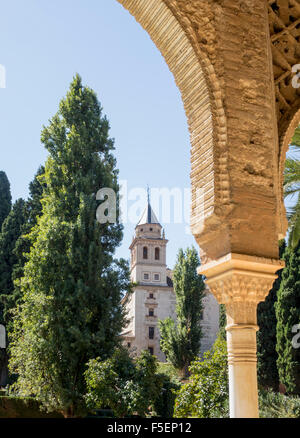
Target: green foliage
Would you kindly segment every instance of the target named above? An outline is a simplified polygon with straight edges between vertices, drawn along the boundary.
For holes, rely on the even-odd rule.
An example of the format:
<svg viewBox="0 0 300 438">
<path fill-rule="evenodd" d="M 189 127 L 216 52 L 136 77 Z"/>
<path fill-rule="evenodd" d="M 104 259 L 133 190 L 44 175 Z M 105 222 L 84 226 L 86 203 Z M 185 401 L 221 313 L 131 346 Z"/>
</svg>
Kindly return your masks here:
<svg viewBox="0 0 300 438">
<path fill-rule="evenodd" d="M 41 203 L 42 187 L 37 178 L 43 171 L 42 166 L 37 175 L 29 187 L 30 191 L 30 197 L 26 202 L 21 199 L 17 200 L 2 226 L 2 232 L 0 236 L 0 323 L 5 324 L 8 336 L 7 342 L 9 342 L 9 334 L 12 327 L 12 320 L 14 311 L 21 299 L 21 292 L 15 280 L 23 276 L 23 269 L 26 261 L 25 254 L 29 252 L 30 248 L 30 241 L 26 236 L 37 222 L 37 217 L 41 212 Z M 7 350 L 0 353 L 0 364 L 6 369 L 2 375 L 7 376 L 7 367 L 8 357 Z M 6 385 L 7 381 L 12 384 L 14 377 L 10 376 L 2 380 L 2 385 Z"/>
<path fill-rule="evenodd" d="M 225 340 L 226 340 L 226 330 L 225 330 L 227 322 L 226 310 L 226 306 L 224 304 L 220 304 L 219 309 L 220 312 L 219 317 L 219 333 L 222 339 Z"/>
<path fill-rule="evenodd" d="M 286 265 L 282 272 L 282 278 L 277 301 L 275 305 L 277 321 L 277 344 L 276 348 L 278 355 L 277 365 L 280 382 L 285 385 L 286 389 L 289 394 L 300 394 L 300 348 L 294 348 L 292 341 L 295 334 L 292 330 L 294 326 L 300 324 L 300 242 L 295 249 L 291 247 L 287 247 L 284 254 L 284 258 Z"/>
<path fill-rule="evenodd" d="M 176 380 L 169 379 L 170 377 L 162 374 L 157 376 L 161 385 L 161 391 L 159 396 L 155 399 L 154 403 L 154 407 L 155 415 L 161 418 L 173 418 L 176 394 L 180 387 L 180 383 Z"/>
<path fill-rule="evenodd" d="M 223 417 L 228 416 L 228 383 L 227 352 L 226 343 L 220 336 L 216 341 L 211 351 L 205 352 L 203 360 L 198 359 L 191 364 L 190 369 L 191 376 L 188 382 L 182 386 L 178 392 L 175 402 L 175 409 L 174 416 L 179 418 L 192 417 L 202 418 Z"/>
<path fill-rule="evenodd" d="M 5 219 L 8 215 L 11 209 L 11 203 L 12 205 L 11 199 L 10 184 L 6 174 L 4 171 L 0 171 L 0 230 L 1 232 L 2 225 Z"/>
<path fill-rule="evenodd" d="M 300 127 L 299 125 L 296 129 L 293 137 L 291 143 L 292 146 L 299 146 L 300 148 Z"/>
<path fill-rule="evenodd" d="M 0 418 L 62 418 L 61 414 L 57 412 L 50 414 L 41 411 L 41 407 L 39 403 L 33 398 L 10 397 L 0 397 Z"/>
<path fill-rule="evenodd" d="M 12 299 L 14 290 L 13 275 L 14 268 L 17 262 L 17 256 L 15 253 L 15 245 L 22 232 L 26 218 L 25 215 L 25 200 L 20 199 L 15 202 L 12 209 L 2 224 L 2 231 L 0 235 L 0 324 L 6 325 L 6 332 L 9 327 L 11 319 L 9 312 L 12 306 L 13 299 Z M 7 349 L 0 349 L 0 384 L 4 386 L 7 384 L 8 374 L 7 368 L 8 358 Z"/>
<path fill-rule="evenodd" d="M 12 280 L 14 284 L 13 292 L 7 298 L 5 305 L 5 311 L 8 321 L 8 333 L 10 332 L 11 328 L 10 320 L 17 306 L 21 303 L 22 295 L 19 279 L 24 276 L 24 267 L 29 254 L 32 242 L 30 238 L 30 233 L 35 225 L 36 226 L 38 218 L 42 212 L 42 206 L 41 201 L 45 185 L 42 180 L 45 171 L 44 167 L 40 166 L 33 180 L 29 185 L 29 197 L 26 201 L 24 207 L 24 223 L 21 234 L 17 240 L 14 247 L 13 252 L 16 258 L 12 273 Z"/>
<path fill-rule="evenodd" d="M 300 160 L 296 157 L 290 157 L 286 159 L 284 175 L 284 197 L 296 197 L 296 199 L 293 206 L 287 209 L 287 213 L 289 224 L 289 229 L 290 233 L 289 238 L 289 242 L 292 247 L 295 248 L 299 242 L 300 238 L 300 169 Z M 293 151 L 299 154 L 300 148 L 300 125 L 296 130 L 293 138 L 291 144 L 292 151 Z"/>
<path fill-rule="evenodd" d="M 128 263 L 114 259 L 114 253 L 122 238 L 122 226 L 117 223 L 99 224 L 96 220 L 96 211 L 99 203 L 96 199 L 96 192 L 103 187 L 111 188 L 118 194 L 117 172 L 115 159 L 112 154 L 113 142 L 109 137 L 109 122 L 102 115 L 102 110 L 95 94 L 92 90 L 82 85 L 81 78 L 77 75 L 72 82 L 66 98 L 61 101 L 58 112 L 42 132 L 42 141 L 49 153 L 42 178 L 42 213 L 30 234 L 30 251 L 24 269 L 24 275 L 18 283 L 21 290 L 22 299 L 15 316 L 10 350 L 11 354 L 10 369 L 19 376 L 14 389 L 22 396 L 34 395 L 48 411 L 61 410 L 67 416 L 82 415 L 85 411 L 84 395 L 86 388 L 83 374 L 88 360 L 99 356 L 104 360 L 111 355 L 120 342 L 119 334 L 125 321 L 124 310 L 121 303 L 123 292 L 130 291 Z"/>
<path fill-rule="evenodd" d="M 156 375 L 157 365 L 156 358 L 144 350 L 134 362 L 129 356 L 126 350 L 122 349 L 116 351 L 111 358 L 101 362 L 100 358 L 90 360 L 85 375 L 88 391 L 86 395 L 87 406 L 91 409 L 111 408 L 117 417 L 123 417 L 136 414 L 140 416 L 146 416 L 149 412 L 149 408 L 154 405 L 162 389 L 162 379 Z"/>
<path fill-rule="evenodd" d="M 8 316 L 7 312 L 9 307 L 8 302 L 14 289 L 13 279 L 12 276 L 15 265 L 18 260 L 14 250 L 18 239 L 21 235 L 24 229 L 24 225 L 26 221 L 25 206 L 25 202 L 22 198 L 15 202 L 12 209 L 2 225 L 2 231 L 0 235 L 0 323 L 7 324 L 8 320 Z"/>
<path fill-rule="evenodd" d="M 300 418 L 300 398 L 296 397 L 288 396 L 268 390 L 269 391 L 264 390 L 259 392 L 259 398 L 260 418 Z"/>
<path fill-rule="evenodd" d="M 44 177 L 45 170 L 43 166 L 40 166 L 33 180 L 29 185 L 29 196 L 26 202 L 25 210 L 26 212 L 26 222 L 23 233 L 18 240 L 16 244 L 15 252 L 18 258 L 18 262 L 14 270 L 14 279 L 21 278 L 23 275 L 23 269 L 27 258 L 30 251 L 31 244 L 31 240 L 29 235 L 33 228 L 37 224 L 38 218 L 42 213 L 42 205 L 41 201 L 43 196 L 43 192 L 45 188 Z"/>
<path fill-rule="evenodd" d="M 166 376 L 172 381 L 179 384 L 180 382 L 181 376 L 179 372 L 171 363 L 165 362 L 158 362 L 157 368 L 157 372 Z"/>
<path fill-rule="evenodd" d="M 264 302 L 259 303 L 257 313 L 259 330 L 257 334 L 257 345 L 258 367 L 258 382 L 260 386 L 272 388 L 276 391 L 279 386 L 279 379 L 277 367 L 277 363 L 278 355 L 276 349 L 276 326 L 277 322 L 275 310 L 275 304 L 277 301 L 277 295 L 281 282 L 282 270 L 277 272 L 278 277 L 274 283 L 272 288 Z M 280 257 L 282 258 L 284 251 L 286 247 L 285 240 L 279 241 L 280 253 Z"/>
<path fill-rule="evenodd" d="M 165 354 L 168 361 L 172 363 L 175 367 L 184 371 L 186 376 L 188 373 L 188 368 L 192 360 L 198 355 L 200 350 L 201 330 L 200 322 L 202 311 L 202 300 L 205 287 L 203 277 L 196 272 L 200 264 L 198 254 L 195 248 L 188 248 L 185 252 L 181 249 L 179 250 L 173 276 L 174 285 L 174 289 L 176 296 L 176 306 L 177 322 L 169 318 L 159 322 L 159 326 L 161 338 L 160 345 L 161 349 Z"/>
</svg>

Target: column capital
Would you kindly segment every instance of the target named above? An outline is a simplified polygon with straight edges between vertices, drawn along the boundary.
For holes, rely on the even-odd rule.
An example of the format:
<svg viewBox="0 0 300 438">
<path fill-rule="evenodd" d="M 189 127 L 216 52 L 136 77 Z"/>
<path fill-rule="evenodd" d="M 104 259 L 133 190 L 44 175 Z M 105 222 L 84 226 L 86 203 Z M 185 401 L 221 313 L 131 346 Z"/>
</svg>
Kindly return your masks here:
<svg viewBox="0 0 300 438">
<path fill-rule="evenodd" d="M 212 261 L 202 266 L 198 269 L 198 273 L 205 275 L 207 284 L 220 304 L 225 304 L 229 318 L 228 323 L 231 326 L 235 324 L 245 324 L 256 325 L 256 308 L 258 303 L 263 301 L 272 287 L 274 281 L 277 277 L 276 272 L 284 267 L 284 262 L 280 260 L 268 259 L 264 258 L 233 253 L 230 253 L 216 261 Z"/>
</svg>

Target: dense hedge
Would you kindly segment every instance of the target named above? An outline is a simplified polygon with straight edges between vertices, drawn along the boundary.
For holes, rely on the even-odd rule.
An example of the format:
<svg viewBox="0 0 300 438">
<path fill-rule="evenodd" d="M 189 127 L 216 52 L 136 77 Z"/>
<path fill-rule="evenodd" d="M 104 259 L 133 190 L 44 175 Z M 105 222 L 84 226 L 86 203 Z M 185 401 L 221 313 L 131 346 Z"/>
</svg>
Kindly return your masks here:
<svg viewBox="0 0 300 438">
<path fill-rule="evenodd" d="M 61 414 L 57 413 L 48 414 L 40 410 L 40 405 L 35 399 L 31 398 L 24 398 L 14 397 L 0 396 L 0 418 L 60 418 L 64 417 Z"/>
</svg>

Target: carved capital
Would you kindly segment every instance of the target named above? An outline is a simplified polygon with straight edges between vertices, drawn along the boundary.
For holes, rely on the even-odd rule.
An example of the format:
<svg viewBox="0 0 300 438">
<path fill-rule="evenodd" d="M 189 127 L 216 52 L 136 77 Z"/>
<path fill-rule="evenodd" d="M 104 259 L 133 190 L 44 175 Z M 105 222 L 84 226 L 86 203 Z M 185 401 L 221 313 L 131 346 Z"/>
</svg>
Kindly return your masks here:
<svg viewBox="0 0 300 438">
<path fill-rule="evenodd" d="M 265 299 L 272 286 L 274 281 L 277 277 L 276 272 L 284 267 L 284 263 L 282 261 L 231 253 L 218 260 L 207 264 L 200 267 L 198 272 L 206 276 L 207 278 L 206 282 L 219 303 L 226 305 L 228 327 L 238 324 L 251 325 L 256 330 L 256 314 L 257 304 Z"/>
</svg>

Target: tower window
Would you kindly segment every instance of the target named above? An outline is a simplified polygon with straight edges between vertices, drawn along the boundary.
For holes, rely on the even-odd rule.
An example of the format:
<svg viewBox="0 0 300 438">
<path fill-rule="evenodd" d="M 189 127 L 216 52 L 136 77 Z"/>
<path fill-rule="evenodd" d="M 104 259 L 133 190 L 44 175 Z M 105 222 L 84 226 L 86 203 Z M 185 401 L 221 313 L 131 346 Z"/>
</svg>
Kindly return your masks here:
<svg viewBox="0 0 300 438">
<path fill-rule="evenodd" d="M 160 258 L 160 250 L 157 246 L 157 248 L 155 248 L 155 260 L 159 260 Z"/>
<path fill-rule="evenodd" d="M 152 293 L 150 293 L 149 296 L 150 299 L 153 299 L 154 298 L 154 294 Z"/>
<path fill-rule="evenodd" d="M 155 354 L 154 353 L 154 351 L 153 347 L 148 347 L 148 350 L 151 355 Z"/>
<path fill-rule="evenodd" d="M 149 309 L 149 316 L 154 316 L 154 309 Z"/>
<path fill-rule="evenodd" d="M 153 327 L 149 327 L 149 339 L 154 339 L 154 332 L 155 328 Z"/>
<path fill-rule="evenodd" d="M 155 281 L 159 281 L 160 279 L 160 275 L 158 274 L 154 274 L 154 279 Z"/>
<path fill-rule="evenodd" d="M 148 273 L 144 273 L 144 280 L 149 280 L 149 274 Z"/>
<path fill-rule="evenodd" d="M 153 231 L 153 228 L 150 228 L 150 231 Z"/>
<path fill-rule="evenodd" d="M 143 259 L 148 259 L 148 248 L 147 247 L 143 247 Z"/>
<path fill-rule="evenodd" d="M 128 349 L 129 348 L 131 348 L 131 343 L 129 341 L 127 344 Z"/>
</svg>

